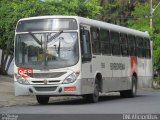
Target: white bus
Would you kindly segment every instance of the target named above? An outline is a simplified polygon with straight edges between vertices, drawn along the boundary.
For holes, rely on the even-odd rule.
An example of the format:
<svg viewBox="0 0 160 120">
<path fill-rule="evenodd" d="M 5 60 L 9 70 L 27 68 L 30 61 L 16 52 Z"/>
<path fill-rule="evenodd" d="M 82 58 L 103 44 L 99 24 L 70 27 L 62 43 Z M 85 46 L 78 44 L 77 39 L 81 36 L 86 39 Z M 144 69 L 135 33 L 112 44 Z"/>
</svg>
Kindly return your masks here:
<svg viewBox="0 0 160 120">
<path fill-rule="evenodd" d="M 152 43 L 147 32 L 143 32 L 107 23 L 99 21 L 76 16 L 41 16 L 37 17 L 25 18 L 19 20 L 15 31 L 15 60 L 14 69 L 15 75 L 14 79 L 15 89 L 15 95 L 35 95 L 39 104 L 47 104 L 50 96 L 62 96 L 69 95 L 82 96 L 91 102 L 97 102 L 99 97 L 99 93 L 113 92 L 115 91 L 120 92 L 121 97 L 135 97 L 138 88 L 151 86 L 152 74 Z"/>
</svg>

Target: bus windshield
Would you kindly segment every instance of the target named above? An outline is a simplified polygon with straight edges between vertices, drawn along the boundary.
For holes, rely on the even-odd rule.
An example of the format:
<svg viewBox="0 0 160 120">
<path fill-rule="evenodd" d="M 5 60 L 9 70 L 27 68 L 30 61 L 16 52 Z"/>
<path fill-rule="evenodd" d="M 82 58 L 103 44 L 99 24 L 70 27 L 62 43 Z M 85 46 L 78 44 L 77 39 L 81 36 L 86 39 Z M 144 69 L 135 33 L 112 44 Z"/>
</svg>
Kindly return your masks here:
<svg viewBox="0 0 160 120">
<path fill-rule="evenodd" d="M 18 67 L 28 68 L 39 69 L 54 69 L 68 67 L 74 65 L 78 62 L 79 57 L 78 46 L 78 39 L 77 32 L 70 32 L 58 31 L 60 32 L 33 33 L 29 32 L 24 34 L 25 33 L 16 35 L 15 50 L 15 62 Z"/>
</svg>

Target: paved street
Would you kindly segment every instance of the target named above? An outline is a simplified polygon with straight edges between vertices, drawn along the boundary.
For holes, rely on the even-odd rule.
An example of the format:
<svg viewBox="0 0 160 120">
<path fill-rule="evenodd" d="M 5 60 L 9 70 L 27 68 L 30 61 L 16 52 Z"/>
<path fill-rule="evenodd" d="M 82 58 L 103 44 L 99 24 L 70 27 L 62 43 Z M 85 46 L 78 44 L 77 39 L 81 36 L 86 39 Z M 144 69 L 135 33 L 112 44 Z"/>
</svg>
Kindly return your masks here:
<svg viewBox="0 0 160 120">
<path fill-rule="evenodd" d="M 96 120 L 97 117 L 103 119 L 109 118 L 113 116 L 102 116 L 105 114 L 121 114 L 120 118 L 122 118 L 122 114 L 126 113 L 139 114 L 153 114 L 160 113 L 160 90 L 147 89 L 139 90 L 138 92 L 138 96 L 134 98 L 121 98 L 118 93 L 112 93 L 103 95 L 100 97 L 100 101 L 97 103 L 88 103 L 85 101 L 80 97 L 52 97 L 48 105 L 39 105 L 36 100 L 35 97 L 31 96 L 25 96 L 15 97 L 14 95 L 13 78 L 9 77 L 0 76 L 0 114 L 20 114 L 19 118 L 22 118 L 22 120 L 33 119 L 39 119 L 46 118 L 50 119 L 52 118 L 51 114 L 54 114 L 55 120 L 66 118 L 66 120 L 69 120 L 70 117 L 76 117 L 77 119 L 89 119 Z M 72 116 L 76 114 L 87 114 L 91 116 L 86 116 Z M 97 115 L 93 116 L 93 114 L 103 114 L 98 117 Z M 68 114 L 68 118 L 67 118 L 62 114 Z M 24 118 L 23 114 L 27 114 Z M 116 118 L 119 118 L 119 116 L 114 116 Z M 33 116 L 31 115 L 31 116 L 28 114 L 34 114 Z M 159 116 L 158 119 L 160 119 Z M 49 114 L 51 115 L 46 115 Z"/>
<path fill-rule="evenodd" d="M 86 103 L 81 99 L 65 101 L 66 102 L 51 102 L 50 104 L 46 105 L 40 105 L 36 104 L 20 106 L 2 107 L 0 109 L 0 113 L 11 113 L 30 114 L 107 114 L 112 113 L 110 114 L 127 113 L 160 113 L 160 92 L 158 91 L 151 92 L 149 91 L 142 91 L 144 92 L 139 92 L 139 95 L 135 98 L 122 98 L 118 95 L 110 95 L 101 97 L 99 103 L 92 104 Z"/>
</svg>

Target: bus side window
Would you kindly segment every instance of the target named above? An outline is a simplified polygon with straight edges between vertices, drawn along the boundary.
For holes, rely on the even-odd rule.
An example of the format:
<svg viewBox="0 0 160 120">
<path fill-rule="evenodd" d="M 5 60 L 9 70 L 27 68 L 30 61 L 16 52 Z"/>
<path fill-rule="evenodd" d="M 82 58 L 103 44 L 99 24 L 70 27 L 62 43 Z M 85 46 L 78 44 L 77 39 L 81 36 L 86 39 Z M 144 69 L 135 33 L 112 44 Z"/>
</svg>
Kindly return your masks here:
<svg viewBox="0 0 160 120">
<path fill-rule="evenodd" d="M 119 33 L 117 32 L 112 32 L 114 31 L 110 32 L 111 38 L 112 54 L 113 55 L 120 55 L 121 51 L 120 50 L 119 37 Z"/>
<path fill-rule="evenodd" d="M 136 40 L 137 45 L 137 49 L 138 57 L 143 58 L 145 56 L 144 53 L 144 49 L 143 38 L 137 37 Z"/>
<path fill-rule="evenodd" d="M 87 61 L 91 61 L 92 56 L 91 53 L 90 39 L 90 35 L 88 30 L 81 29 L 80 31 L 81 43 L 81 48 L 82 60 L 83 62 Z"/>
<path fill-rule="evenodd" d="M 150 40 L 146 38 L 144 38 L 144 47 L 145 57 L 147 58 L 151 58 L 151 53 L 150 44 Z"/>
<path fill-rule="evenodd" d="M 129 35 L 128 38 L 129 52 L 130 56 L 137 56 L 136 51 L 136 41 L 134 36 Z"/>
<path fill-rule="evenodd" d="M 129 54 L 128 49 L 128 42 L 127 35 L 125 34 L 121 34 L 120 39 L 121 50 L 122 56 L 128 56 L 128 52 Z"/>
<path fill-rule="evenodd" d="M 101 29 L 100 32 L 101 48 L 101 53 L 104 54 L 111 54 L 110 40 L 109 31 L 107 30 Z"/>
<path fill-rule="evenodd" d="M 92 46 L 92 50 L 93 54 L 98 54 L 99 55 L 101 53 L 100 50 L 101 52 L 100 47 L 100 40 L 99 29 L 97 28 L 92 27 L 91 30 L 91 38 Z"/>
</svg>

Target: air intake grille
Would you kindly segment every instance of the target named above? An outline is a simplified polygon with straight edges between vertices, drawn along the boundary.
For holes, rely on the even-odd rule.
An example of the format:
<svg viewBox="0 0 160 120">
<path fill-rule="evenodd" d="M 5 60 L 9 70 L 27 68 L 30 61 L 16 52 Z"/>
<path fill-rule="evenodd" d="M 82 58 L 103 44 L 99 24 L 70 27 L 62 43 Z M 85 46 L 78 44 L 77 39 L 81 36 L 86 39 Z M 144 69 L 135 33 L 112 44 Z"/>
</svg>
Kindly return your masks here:
<svg viewBox="0 0 160 120">
<path fill-rule="evenodd" d="M 50 80 L 46 83 L 51 83 L 49 84 L 54 83 L 59 83 L 61 81 L 59 80 Z M 32 81 L 32 83 L 43 84 L 44 84 L 44 81 L 39 81 L 37 80 L 35 81 L 36 80 Z"/>
<path fill-rule="evenodd" d="M 34 87 L 36 91 L 55 91 L 57 88 L 57 86 L 54 86 L 50 87 Z"/>
<path fill-rule="evenodd" d="M 59 77 L 65 74 L 67 72 L 54 72 L 52 73 L 33 73 L 33 78 L 54 78 Z M 32 76 L 31 75 L 31 77 L 32 77 Z"/>
</svg>

